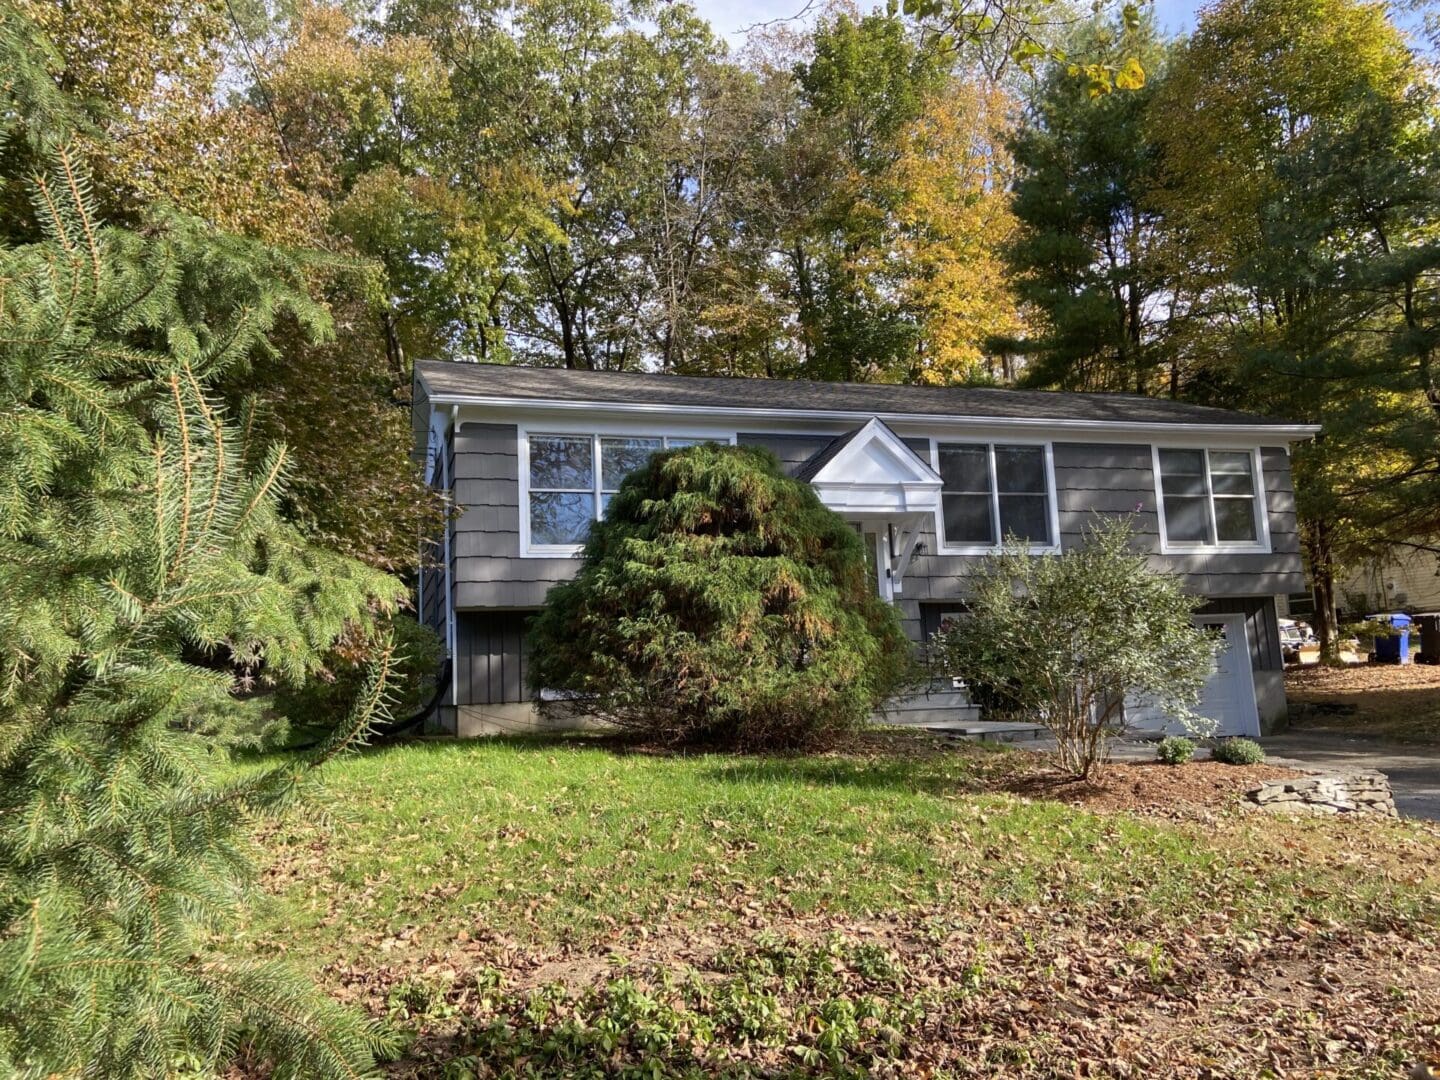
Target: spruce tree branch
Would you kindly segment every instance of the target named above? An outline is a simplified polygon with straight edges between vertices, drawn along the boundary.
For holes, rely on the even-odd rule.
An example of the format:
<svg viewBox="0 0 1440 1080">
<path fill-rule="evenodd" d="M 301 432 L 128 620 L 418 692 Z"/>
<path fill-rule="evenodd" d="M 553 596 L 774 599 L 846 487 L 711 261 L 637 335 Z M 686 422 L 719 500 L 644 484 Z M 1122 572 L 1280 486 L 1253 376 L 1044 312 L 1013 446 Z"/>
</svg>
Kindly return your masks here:
<svg viewBox="0 0 1440 1080">
<path fill-rule="evenodd" d="M 68 149 L 62 146 L 56 154 L 65 175 L 71 196 L 71 200 L 85 235 L 90 258 L 93 282 L 98 293 L 101 283 L 101 259 L 98 242 L 91 223 L 86 199 L 83 194 L 70 159 Z"/>
<path fill-rule="evenodd" d="M 181 499 L 181 516 L 178 538 L 176 542 L 174 560 L 170 567 L 168 577 L 173 577 L 180 569 L 185 558 L 188 541 L 192 499 L 192 463 L 189 430 L 189 416 L 180 392 L 178 377 L 171 371 L 167 380 L 173 397 L 181 439 L 181 461 L 183 480 Z"/>
</svg>

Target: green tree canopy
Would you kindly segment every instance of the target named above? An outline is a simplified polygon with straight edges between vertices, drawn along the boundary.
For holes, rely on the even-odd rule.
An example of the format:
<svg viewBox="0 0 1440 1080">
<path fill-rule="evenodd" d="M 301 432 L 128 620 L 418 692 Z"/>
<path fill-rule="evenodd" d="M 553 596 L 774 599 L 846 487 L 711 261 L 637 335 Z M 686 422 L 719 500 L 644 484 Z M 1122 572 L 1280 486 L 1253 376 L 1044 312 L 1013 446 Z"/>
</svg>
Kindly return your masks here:
<svg viewBox="0 0 1440 1080">
<path fill-rule="evenodd" d="M 1160 181 L 1157 150 L 1147 128 L 1147 116 L 1167 50 L 1150 18 L 1126 41 L 1115 28 L 1101 23 L 1086 26 L 1075 47 L 1114 57 L 1137 48 L 1150 76 L 1144 89 L 1096 96 L 1059 66 L 1052 66 L 1033 101 L 1030 118 L 1013 139 L 1016 168 L 1014 211 L 1021 224 L 1008 251 L 1016 290 L 1035 312 L 1036 332 L 1021 345 L 1031 359 L 1023 377 L 1028 384 L 1069 389 L 1155 392 L 1164 359 L 1164 331 L 1172 312 L 1182 301 L 1158 261 L 1163 222 L 1152 198 Z"/>
<path fill-rule="evenodd" d="M 1435 364 L 1440 267 L 1435 229 L 1440 217 L 1440 132 L 1433 81 L 1380 6 L 1350 0 L 1227 0 L 1208 10 L 1156 96 L 1151 122 L 1161 148 L 1165 180 L 1159 201 L 1167 219 L 1170 261 L 1209 314 L 1208 375 L 1198 383 L 1213 400 L 1323 424 L 1322 437 L 1297 449 L 1294 461 L 1303 541 L 1317 591 L 1319 630 L 1328 651 L 1336 628 L 1333 577 L 1348 559 L 1383 540 L 1403 542 L 1440 532 L 1436 485 L 1440 475 L 1440 389 Z"/>
</svg>

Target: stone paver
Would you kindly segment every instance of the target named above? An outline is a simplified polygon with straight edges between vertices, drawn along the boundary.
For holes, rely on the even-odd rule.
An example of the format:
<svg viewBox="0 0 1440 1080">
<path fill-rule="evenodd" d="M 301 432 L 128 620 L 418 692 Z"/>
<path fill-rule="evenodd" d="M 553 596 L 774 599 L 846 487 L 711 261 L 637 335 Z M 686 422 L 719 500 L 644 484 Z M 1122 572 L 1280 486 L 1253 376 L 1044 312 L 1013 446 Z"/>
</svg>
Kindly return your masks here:
<svg viewBox="0 0 1440 1080">
<path fill-rule="evenodd" d="M 1332 733 L 1312 732 L 1294 732 L 1261 739 L 1272 763 L 1341 770 L 1373 769 L 1384 773 L 1389 779 L 1397 810 L 1401 816 L 1440 821 L 1440 748 L 1385 742 Z"/>
</svg>

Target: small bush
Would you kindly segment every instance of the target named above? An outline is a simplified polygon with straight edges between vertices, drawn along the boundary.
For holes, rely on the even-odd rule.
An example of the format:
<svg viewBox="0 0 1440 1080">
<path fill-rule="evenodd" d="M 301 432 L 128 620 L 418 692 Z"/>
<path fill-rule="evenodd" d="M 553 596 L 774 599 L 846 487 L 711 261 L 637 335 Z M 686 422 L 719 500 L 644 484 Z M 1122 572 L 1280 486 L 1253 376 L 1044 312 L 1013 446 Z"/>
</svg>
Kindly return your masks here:
<svg viewBox="0 0 1440 1080">
<path fill-rule="evenodd" d="M 1129 520 L 1098 520 L 1086 531 L 1083 545 L 1058 555 L 1032 556 L 1027 548 L 1010 542 L 1000 554 L 984 558 L 966 580 L 972 590 L 966 617 L 948 621 L 931 639 L 929 653 L 935 675 L 960 679 L 975 689 L 990 718 L 1012 718 L 1043 723 L 1055 738 L 1060 766 L 1078 777 L 1091 778 L 1107 758 L 1109 740 L 1125 731 L 1127 720 L 1123 704 L 1127 698 L 1145 698 L 1182 721 L 1193 735 L 1204 730 L 1204 721 L 1193 712 L 1216 655 L 1217 639 L 1192 623 L 1198 599 L 1184 592 L 1178 577 L 1153 572 L 1146 554 L 1136 550 Z"/>
<path fill-rule="evenodd" d="M 1212 749 L 1212 760 L 1232 765 L 1251 765 L 1263 762 L 1266 756 L 1264 749 L 1254 740 L 1240 737 L 1222 739 Z"/>
<path fill-rule="evenodd" d="M 1171 736 L 1162 739 L 1158 745 L 1156 756 L 1159 761 L 1168 765 L 1181 765 L 1191 760 L 1196 752 L 1196 745 L 1191 739 L 1181 736 Z"/>
</svg>

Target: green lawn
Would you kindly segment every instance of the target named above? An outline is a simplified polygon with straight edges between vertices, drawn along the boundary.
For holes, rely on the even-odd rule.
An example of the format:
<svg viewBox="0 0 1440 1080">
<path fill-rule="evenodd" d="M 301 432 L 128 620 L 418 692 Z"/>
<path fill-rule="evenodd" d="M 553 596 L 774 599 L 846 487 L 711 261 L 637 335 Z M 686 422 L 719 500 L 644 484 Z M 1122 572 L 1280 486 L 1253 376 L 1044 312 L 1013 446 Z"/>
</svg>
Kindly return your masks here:
<svg viewBox="0 0 1440 1080">
<path fill-rule="evenodd" d="M 880 1068 L 873 1033 L 884 1026 L 921 1043 L 927 1017 L 978 1003 L 975 972 L 1003 1000 L 1043 989 L 1075 957 L 1090 957 L 1130 1004 L 1114 1009 L 1113 1024 L 1141 1023 L 1131 982 L 1163 987 L 1195 980 L 1215 993 L 1207 1024 L 1235 999 L 1215 981 L 1234 977 L 1227 957 L 1265 955 L 1284 967 L 1324 937 L 1330 954 L 1387 947 L 1361 982 L 1390 1003 L 1385 1038 L 1396 1061 L 1423 1033 L 1403 1023 L 1405 997 L 1430 993 L 1389 974 L 1403 951 L 1431 947 L 1440 912 L 1435 833 L 1418 826 L 1275 820 L 1232 811 L 1192 821 L 1091 812 L 1005 793 L 1006 778 L 1034 763 L 1026 754 L 936 750 L 902 739 L 873 754 L 792 758 L 680 757 L 621 752 L 591 739 L 420 743 L 373 751 L 331 768 L 326 820 L 288 823 L 266 840 L 275 858 L 253 937 L 325 972 L 349 994 L 448 1037 L 425 1061 L 456 1059 L 455 1039 L 470 1050 L 476 1076 L 500 1067 L 480 1021 L 510 1016 L 505 1053 L 538 1062 L 515 1022 L 546 1046 L 562 1016 L 599 1027 L 614 1022 L 616 969 L 632 981 L 654 1023 L 693 1033 L 699 1015 L 713 1026 L 701 1045 L 735 1049 L 738 1029 L 717 1024 L 713 979 L 736 981 L 741 998 L 770 994 L 779 1010 L 812 1017 L 803 1039 L 793 1029 L 740 1041 L 792 1067 L 835 1071 L 842 1060 Z M 848 1054 L 811 1059 L 826 1005 L 869 996 L 903 1012 L 857 1027 Z M 859 972 L 867 941 L 907 972 L 931 971 L 920 984 L 833 979 L 831 969 Z M 680 1058 L 670 1031 L 660 1074 L 715 1073 L 689 1040 Z M 1039 1030 L 1019 1046 L 1039 1064 L 1077 1052 Z M 547 972 L 559 976 L 558 1003 L 534 1004 Z M 592 1063 L 595 1043 L 578 1048 L 556 1076 Z M 1290 1010 L 1314 1018 L 1311 1003 L 1270 1005 L 1266 1024 Z M 698 970 L 709 973 L 690 990 L 660 990 Z M 824 979 L 783 978 L 783 969 L 808 970 L 818 962 Z M 621 1040 L 603 1058 L 649 1053 Z"/>
</svg>

